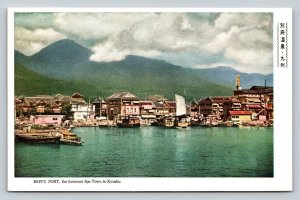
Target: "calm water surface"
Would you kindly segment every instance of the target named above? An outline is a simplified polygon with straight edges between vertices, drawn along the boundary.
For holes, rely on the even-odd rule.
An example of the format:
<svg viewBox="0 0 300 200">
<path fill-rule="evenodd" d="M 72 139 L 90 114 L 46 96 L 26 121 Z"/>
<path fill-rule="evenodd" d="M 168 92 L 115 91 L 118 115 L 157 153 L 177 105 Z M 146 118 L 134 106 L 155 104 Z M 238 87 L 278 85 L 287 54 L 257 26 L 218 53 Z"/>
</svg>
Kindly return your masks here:
<svg viewBox="0 0 300 200">
<path fill-rule="evenodd" d="M 193 127 L 187 130 L 171 129 L 166 129 L 159 127 L 123 128 L 104 128 L 92 127 L 90 128 L 75 128 L 72 131 L 80 136 L 84 142 L 84 146 L 74 146 L 54 144 L 31 144 L 16 142 L 15 149 L 15 175 L 18 177 L 273 177 L 273 129 L 267 128 L 209 128 Z"/>
</svg>

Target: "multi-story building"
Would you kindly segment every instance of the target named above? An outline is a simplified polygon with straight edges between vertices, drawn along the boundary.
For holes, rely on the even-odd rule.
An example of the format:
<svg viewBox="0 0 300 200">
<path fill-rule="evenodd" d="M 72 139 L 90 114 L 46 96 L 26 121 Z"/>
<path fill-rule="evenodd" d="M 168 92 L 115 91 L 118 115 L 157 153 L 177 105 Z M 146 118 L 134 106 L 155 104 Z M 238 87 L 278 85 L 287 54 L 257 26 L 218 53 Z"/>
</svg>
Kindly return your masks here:
<svg viewBox="0 0 300 200">
<path fill-rule="evenodd" d="M 176 101 L 172 101 L 164 100 L 165 101 L 154 102 L 156 108 L 155 113 L 155 115 L 160 116 L 171 116 L 169 115 L 175 116 L 176 114 Z"/>
<path fill-rule="evenodd" d="M 228 111 L 229 112 L 231 110 L 241 110 L 241 104 L 236 98 L 229 96 L 222 96 L 218 97 L 207 97 L 209 98 L 200 99 L 198 103 L 200 115 L 201 116 L 207 117 L 211 115 L 215 115 L 218 118 L 227 119 L 229 115 Z"/>
<path fill-rule="evenodd" d="M 90 103 L 86 103 L 84 99 L 83 100 L 83 96 L 77 93 L 74 94 L 77 96 L 72 95 L 72 98 L 76 101 L 72 101 L 71 104 L 71 111 L 73 114 L 73 118 L 75 121 L 82 120 L 94 119 L 95 115 L 95 107 L 94 105 Z"/>
<path fill-rule="evenodd" d="M 106 119 L 107 115 L 107 104 L 105 100 L 101 98 L 99 98 L 97 97 L 92 103 L 95 109 L 95 116 L 98 117 L 105 117 Z"/>
<path fill-rule="evenodd" d="M 156 111 L 156 107 L 154 103 L 153 102 L 148 100 L 144 100 L 139 102 L 140 107 L 141 123 L 141 124 L 145 124 L 149 125 L 155 122 L 156 118 L 155 111 Z"/>
<path fill-rule="evenodd" d="M 112 95 L 106 99 L 107 104 L 108 116 L 109 119 L 114 121 L 115 122 L 117 121 L 119 116 L 138 116 L 140 115 L 140 111 L 139 98 L 133 94 L 129 92 L 120 92 Z"/>
<path fill-rule="evenodd" d="M 247 110 L 251 111 L 256 115 L 256 119 L 262 118 L 271 119 L 273 118 L 273 87 L 261 86 L 254 86 L 249 89 L 240 89 L 234 90 L 234 96 L 241 102 L 242 108 L 243 110 Z"/>
</svg>

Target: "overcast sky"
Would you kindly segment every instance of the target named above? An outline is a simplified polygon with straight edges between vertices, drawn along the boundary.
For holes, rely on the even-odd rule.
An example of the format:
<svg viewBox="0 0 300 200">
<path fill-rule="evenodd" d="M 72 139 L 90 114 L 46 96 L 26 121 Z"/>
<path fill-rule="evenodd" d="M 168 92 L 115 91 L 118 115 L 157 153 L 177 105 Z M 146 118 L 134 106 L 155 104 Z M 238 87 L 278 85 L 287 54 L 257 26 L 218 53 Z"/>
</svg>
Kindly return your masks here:
<svg viewBox="0 0 300 200">
<path fill-rule="evenodd" d="M 137 55 L 164 60 L 173 64 L 193 68 L 205 68 L 221 66 L 230 66 L 242 72 L 267 74 L 272 73 L 273 65 L 273 38 L 273 15 L 269 13 L 16 13 L 15 18 L 15 49 L 27 55 L 32 55 L 53 42 L 66 38 L 71 39 L 92 50 L 94 54 L 89 58 L 93 61 L 102 62 L 120 61 L 128 55 Z"/>
</svg>

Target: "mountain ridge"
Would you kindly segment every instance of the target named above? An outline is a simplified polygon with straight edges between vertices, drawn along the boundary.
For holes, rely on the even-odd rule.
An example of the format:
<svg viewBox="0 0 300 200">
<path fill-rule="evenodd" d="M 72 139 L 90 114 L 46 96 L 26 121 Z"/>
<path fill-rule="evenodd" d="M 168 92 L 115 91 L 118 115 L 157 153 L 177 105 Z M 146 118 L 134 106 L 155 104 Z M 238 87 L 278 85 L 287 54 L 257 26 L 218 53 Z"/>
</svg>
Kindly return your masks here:
<svg viewBox="0 0 300 200">
<path fill-rule="evenodd" d="M 26 56 L 19 52 L 15 51 L 15 60 L 37 73 L 50 78 L 60 79 L 76 83 L 77 81 L 86 82 L 98 89 L 94 93 L 101 93 L 108 96 L 112 93 L 125 90 L 133 92 L 140 96 L 144 97 L 148 95 L 158 94 L 162 94 L 170 98 L 175 93 L 182 94 L 185 90 L 189 99 L 207 96 L 232 95 L 232 91 L 235 87 L 232 84 L 232 80 L 226 82 L 230 77 L 235 82 L 233 75 L 234 71 L 223 78 L 215 79 L 216 75 L 210 75 L 214 73 L 198 70 L 185 68 L 171 64 L 165 61 L 155 59 L 147 58 L 141 56 L 129 55 L 123 60 L 110 62 L 98 62 L 90 61 L 89 57 L 93 52 L 71 40 L 66 39 L 51 44 L 35 54 L 31 56 Z"/>
</svg>

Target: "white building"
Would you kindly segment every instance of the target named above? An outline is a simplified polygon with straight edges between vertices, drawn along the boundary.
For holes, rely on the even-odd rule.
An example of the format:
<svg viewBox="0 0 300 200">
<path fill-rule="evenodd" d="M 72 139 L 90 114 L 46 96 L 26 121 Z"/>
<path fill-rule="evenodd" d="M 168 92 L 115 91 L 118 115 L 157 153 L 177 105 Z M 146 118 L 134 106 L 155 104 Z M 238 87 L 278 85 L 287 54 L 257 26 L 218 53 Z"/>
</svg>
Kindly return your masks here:
<svg viewBox="0 0 300 200">
<path fill-rule="evenodd" d="M 73 113 L 73 118 L 75 121 L 79 120 L 83 120 L 94 119 L 95 113 L 95 106 L 92 105 L 84 102 L 81 102 L 77 103 L 72 103 L 71 113 L 72 111 Z"/>
</svg>

